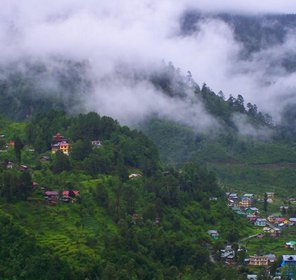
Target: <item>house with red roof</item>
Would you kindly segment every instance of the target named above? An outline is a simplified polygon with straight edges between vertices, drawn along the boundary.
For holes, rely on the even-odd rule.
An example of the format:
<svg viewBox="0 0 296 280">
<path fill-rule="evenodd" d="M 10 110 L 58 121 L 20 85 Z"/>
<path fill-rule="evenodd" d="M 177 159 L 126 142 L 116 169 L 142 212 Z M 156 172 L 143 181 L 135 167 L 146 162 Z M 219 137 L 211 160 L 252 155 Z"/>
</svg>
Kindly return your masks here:
<svg viewBox="0 0 296 280">
<path fill-rule="evenodd" d="M 58 151 L 62 152 L 64 154 L 69 155 L 69 151 L 70 147 L 69 141 L 59 133 L 58 133 L 54 136 L 53 137 L 53 141 L 51 146 L 51 150 L 52 154 L 54 154 Z"/>
<path fill-rule="evenodd" d="M 73 203 L 77 202 L 77 197 L 79 197 L 80 191 L 78 190 L 64 190 L 62 193 L 62 201 L 66 203 L 72 202 Z"/>
</svg>

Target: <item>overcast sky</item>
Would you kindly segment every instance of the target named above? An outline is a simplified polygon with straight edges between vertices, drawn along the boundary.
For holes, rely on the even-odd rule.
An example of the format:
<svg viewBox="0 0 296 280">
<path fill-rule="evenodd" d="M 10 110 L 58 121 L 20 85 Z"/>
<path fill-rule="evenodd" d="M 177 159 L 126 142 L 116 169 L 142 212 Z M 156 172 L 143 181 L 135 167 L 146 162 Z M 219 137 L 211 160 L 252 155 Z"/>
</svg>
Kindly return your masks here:
<svg viewBox="0 0 296 280">
<path fill-rule="evenodd" d="M 243 45 L 235 40 L 232 28 L 221 21 L 213 20 L 201 22 L 197 32 L 189 36 L 180 36 L 179 20 L 185 10 L 194 9 L 211 12 L 227 11 L 246 14 L 251 13 L 295 13 L 296 1 L 288 0 L 232 1 L 228 0 L 212 1 L 180 0 L 176 1 L 162 0 L 124 0 L 120 1 L 100 0 L 52 0 L 48 2 L 37 0 L 2 0 L 0 12 L 0 62 L 4 63 L 24 57 L 41 59 L 49 63 L 53 56 L 76 60 L 88 60 L 93 70 L 92 75 L 97 84 L 90 108 L 104 114 L 108 114 L 126 122 L 139 116 L 143 118 L 151 113 L 158 112 L 173 118 L 187 120 L 193 115 L 193 123 L 202 116 L 206 116 L 202 104 L 190 109 L 187 103 L 174 103 L 146 83 L 135 84 L 117 77 L 114 71 L 119 64 L 125 64 L 135 68 L 155 70 L 161 61 L 171 61 L 185 74 L 189 69 L 199 84 L 205 82 L 216 91 L 222 90 L 227 94 L 243 94 L 247 100 L 256 103 L 266 110 L 278 117 L 282 107 L 277 104 L 288 93 L 290 97 L 289 102 L 295 99 L 295 95 L 291 94 L 295 88 L 295 74 L 284 73 L 281 68 L 275 67 L 275 71 L 270 75 L 266 75 L 266 67 L 270 57 L 277 57 L 288 51 L 293 51 L 296 40 L 292 31 L 281 47 L 273 47 L 258 54 L 247 61 L 241 61 L 238 57 Z M 204 125 L 215 125 L 215 120 L 208 116 L 204 120 Z M 112 83 L 100 82 L 107 77 L 112 77 Z M 185 112 L 177 116 L 174 112 L 182 110 Z"/>
</svg>

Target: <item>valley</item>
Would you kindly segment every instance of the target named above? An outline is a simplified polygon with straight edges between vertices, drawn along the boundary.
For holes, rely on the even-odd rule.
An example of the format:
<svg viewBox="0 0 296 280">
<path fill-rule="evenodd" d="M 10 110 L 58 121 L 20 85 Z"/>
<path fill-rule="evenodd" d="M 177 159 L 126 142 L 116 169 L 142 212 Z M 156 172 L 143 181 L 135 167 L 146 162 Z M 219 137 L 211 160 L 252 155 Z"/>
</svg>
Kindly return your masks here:
<svg viewBox="0 0 296 280">
<path fill-rule="evenodd" d="M 289 0 L 275 1 L 165 1 L 150 0 L 139 1 L 123 0 L 118 3 L 107 1 L 75 1 L 53 0 L 48 4 L 35 1 L 3 0 L 0 14 L 0 280 L 286 280 L 293 280 L 296 276 L 296 99 L 295 91 L 296 55 L 296 5 Z"/>
</svg>

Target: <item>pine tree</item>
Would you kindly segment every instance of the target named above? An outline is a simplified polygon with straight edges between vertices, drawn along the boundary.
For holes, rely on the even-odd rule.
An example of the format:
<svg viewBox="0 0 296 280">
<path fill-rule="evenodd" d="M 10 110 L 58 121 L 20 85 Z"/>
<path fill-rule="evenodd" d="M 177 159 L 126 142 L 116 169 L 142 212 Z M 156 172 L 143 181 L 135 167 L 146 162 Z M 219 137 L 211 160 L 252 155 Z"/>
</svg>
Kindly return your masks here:
<svg viewBox="0 0 296 280">
<path fill-rule="evenodd" d="M 268 205 L 267 198 L 268 200 L 267 193 L 264 193 L 264 194 L 263 209 L 265 213 L 266 213 L 268 209 Z"/>
</svg>

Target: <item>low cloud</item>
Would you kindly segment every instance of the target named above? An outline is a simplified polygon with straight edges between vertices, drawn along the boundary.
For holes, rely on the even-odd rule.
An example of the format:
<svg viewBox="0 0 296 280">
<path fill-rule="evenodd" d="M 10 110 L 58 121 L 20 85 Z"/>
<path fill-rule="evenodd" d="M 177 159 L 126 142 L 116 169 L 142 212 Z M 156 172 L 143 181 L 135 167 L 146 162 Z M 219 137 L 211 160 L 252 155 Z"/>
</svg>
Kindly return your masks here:
<svg viewBox="0 0 296 280">
<path fill-rule="evenodd" d="M 269 139 L 272 135 L 272 130 L 265 127 L 256 125 L 252 125 L 246 116 L 238 113 L 233 115 L 232 119 L 240 135 L 241 135 L 258 139 L 265 140 Z"/>
<path fill-rule="evenodd" d="M 185 125 L 189 126 L 198 131 L 208 131 L 218 129 L 220 126 L 215 118 L 206 112 L 202 102 L 196 97 L 192 89 L 186 86 L 185 91 L 179 96 L 172 97 L 163 93 L 161 90 L 156 88 L 148 79 L 128 78 L 120 72 L 110 78 L 97 81 L 94 91 L 87 104 L 87 108 L 106 114 L 110 115 L 124 123 L 136 126 L 139 123 L 152 116 L 169 119 Z M 178 95 L 177 87 L 171 89 Z M 173 81 L 170 82 L 174 85 Z"/>
<path fill-rule="evenodd" d="M 54 70 L 58 59 L 87 62 L 89 70 L 87 74 L 93 85 L 87 98 L 82 98 L 85 108 L 115 117 L 124 123 L 132 124 L 152 114 L 169 118 L 192 126 L 199 130 L 218 127 L 217 121 L 208 114 L 201 103 L 192 101 L 192 92 L 188 90 L 184 99 L 173 99 L 165 95 L 148 81 L 132 78 L 142 72 L 157 72 L 161 67 L 161 61 L 172 61 L 175 66 L 180 68 L 183 75 L 189 69 L 198 84 L 205 82 L 215 91 L 223 90 L 226 95 L 242 94 L 246 100 L 256 104 L 279 120 L 282 108 L 289 100 L 295 100 L 294 88 L 295 74 L 286 72 L 284 68 L 276 62 L 286 55 L 294 51 L 296 37 L 291 32 L 281 46 L 274 46 L 255 54 L 247 60 L 243 60 L 239 57 L 244 46 L 235 40 L 232 27 L 218 19 L 207 19 L 198 23 L 197 31 L 187 36 L 181 34 L 180 19 L 189 8 L 209 12 L 235 11 L 240 13 L 291 12 L 296 6 L 289 1 L 280 1 L 264 0 L 259 3 L 248 0 L 248 4 L 235 1 L 194 1 L 184 0 L 173 3 L 167 0 L 161 1 L 152 0 L 148 1 L 124 0 L 117 4 L 104 0 L 99 2 L 92 0 L 81 1 L 75 0 L 53 0 L 47 5 L 36 0 L 21 2 L 14 0 L 3 0 L 0 15 L 0 63 L 6 65 L 24 58 L 43 62 Z M 54 79 L 43 78 L 41 85 L 54 88 Z M 121 73 L 117 73 L 121 65 Z M 80 92 L 84 96 L 86 92 Z"/>
</svg>

